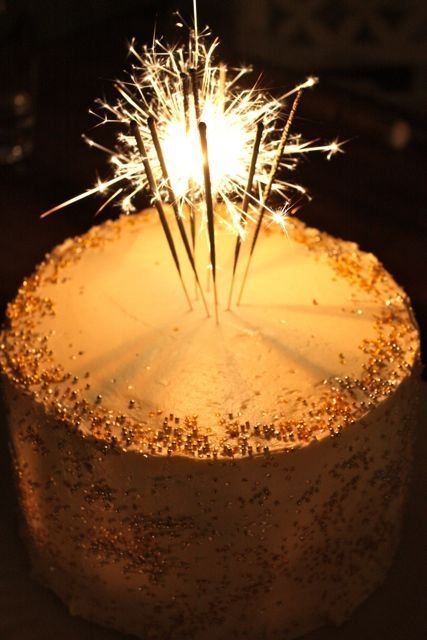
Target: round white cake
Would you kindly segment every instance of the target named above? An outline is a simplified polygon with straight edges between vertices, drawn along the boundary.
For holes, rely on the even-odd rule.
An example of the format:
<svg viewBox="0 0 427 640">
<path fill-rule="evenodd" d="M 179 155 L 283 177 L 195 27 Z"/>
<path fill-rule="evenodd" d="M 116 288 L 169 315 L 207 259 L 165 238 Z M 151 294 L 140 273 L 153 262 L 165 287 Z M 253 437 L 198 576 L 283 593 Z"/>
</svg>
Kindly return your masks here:
<svg viewBox="0 0 427 640">
<path fill-rule="evenodd" d="M 410 469 L 419 377 L 419 335 L 407 296 L 373 255 L 293 220 L 287 238 L 278 230 L 265 230 L 259 239 L 242 304 L 226 310 L 235 238 L 217 228 L 219 324 L 206 316 L 199 297 L 189 312 L 160 224 L 152 211 L 105 223 L 55 249 L 24 284 L 8 309 L 8 322 L 2 334 L 0 357 L 4 395 L 9 412 L 12 449 L 29 550 L 35 574 L 67 603 L 70 612 L 146 639 L 212 638 L 289 639 L 327 622 L 340 623 L 383 579 L 396 548 Z M 200 236 L 196 253 L 202 282 L 209 281 L 207 241 Z M 194 278 L 181 253 L 184 279 L 192 292 Z"/>
</svg>

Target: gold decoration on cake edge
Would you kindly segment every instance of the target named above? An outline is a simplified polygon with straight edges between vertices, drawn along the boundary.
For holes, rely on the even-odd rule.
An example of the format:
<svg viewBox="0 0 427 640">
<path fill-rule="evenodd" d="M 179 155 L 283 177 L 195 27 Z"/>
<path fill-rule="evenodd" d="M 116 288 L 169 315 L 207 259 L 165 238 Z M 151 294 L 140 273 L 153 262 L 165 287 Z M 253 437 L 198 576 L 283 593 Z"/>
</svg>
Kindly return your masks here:
<svg viewBox="0 0 427 640">
<path fill-rule="evenodd" d="M 122 216 L 117 222 L 108 221 L 83 235 L 67 241 L 51 253 L 37 268 L 35 274 L 25 280 L 15 299 L 8 307 L 7 315 L 9 326 L 3 333 L 0 354 L 0 364 L 4 375 L 60 421 L 79 430 L 83 437 L 92 437 L 103 446 L 117 447 L 124 451 L 131 448 L 147 455 L 188 455 L 200 458 L 224 458 L 268 454 L 278 449 L 293 449 L 326 436 L 336 437 L 344 429 L 386 399 L 409 374 L 418 357 L 417 335 L 407 298 L 375 257 L 360 251 L 354 243 L 339 241 L 325 233 L 307 227 L 297 220 L 291 222 L 289 232 L 294 240 L 307 246 L 311 251 L 324 253 L 337 275 L 347 279 L 361 289 L 373 291 L 379 296 L 387 293 L 382 311 L 375 321 L 376 340 L 362 342 L 360 349 L 368 356 L 364 374 L 358 379 L 333 377 L 324 381 L 324 390 L 313 406 L 306 406 L 303 419 L 293 420 L 275 416 L 270 420 L 251 423 L 239 412 L 216 416 L 226 435 L 218 441 L 209 434 L 209 425 L 200 425 L 196 415 L 176 416 L 173 407 L 160 407 L 149 414 L 147 421 L 137 421 L 131 416 L 134 402 L 130 400 L 127 413 L 116 414 L 102 405 L 102 397 L 98 396 L 94 404 L 82 397 L 82 388 L 90 388 L 90 372 L 81 380 L 56 365 L 49 350 L 49 337 L 37 333 L 37 317 L 56 314 L 52 301 L 37 294 L 41 281 L 61 282 L 61 268 L 74 261 L 78 261 L 86 249 L 101 247 L 115 239 L 126 226 L 144 224 L 145 218 L 140 215 L 131 217 Z M 411 334 L 413 338 L 407 362 L 401 346 L 402 340 Z"/>
</svg>

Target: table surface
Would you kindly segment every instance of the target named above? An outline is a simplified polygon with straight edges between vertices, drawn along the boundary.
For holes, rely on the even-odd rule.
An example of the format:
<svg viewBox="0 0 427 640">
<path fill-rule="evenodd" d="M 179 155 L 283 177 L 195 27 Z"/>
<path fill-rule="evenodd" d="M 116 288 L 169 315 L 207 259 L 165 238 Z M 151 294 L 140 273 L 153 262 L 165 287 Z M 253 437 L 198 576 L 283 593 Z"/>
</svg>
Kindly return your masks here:
<svg viewBox="0 0 427 640">
<path fill-rule="evenodd" d="M 12 169 L 0 169 L 0 312 L 3 316 L 6 304 L 13 296 L 21 280 L 55 244 L 90 227 L 98 203 L 87 201 L 43 221 L 38 218 L 39 213 L 88 187 L 94 181 L 96 169 L 106 171 L 105 156 L 82 145 L 80 134 L 94 125 L 86 111 L 107 84 L 100 79 L 118 76 L 125 59 L 124 38 L 116 34 L 133 33 L 132 24 L 115 22 L 114 28 L 108 24 L 100 34 L 90 30 L 46 44 L 39 52 L 39 72 L 35 152 L 27 162 Z M 337 134 L 342 138 L 352 137 L 345 156 L 336 157 L 329 163 L 309 157 L 300 171 L 302 182 L 309 187 L 314 200 L 306 204 L 299 215 L 305 221 L 342 237 L 357 241 L 363 248 L 376 254 L 411 296 L 423 337 L 424 353 L 427 333 L 427 290 L 425 278 L 427 219 L 425 215 L 427 152 L 422 146 L 411 145 L 403 151 L 398 152 L 343 127 L 338 131 L 315 120 L 315 96 L 301 112 L 300 128 L 311 136 L 311 128 L 325 138 Z M 427 431 L 421 427 L 418 437 L 413 481 L 401 544 L 395 561 L 383 586 L 357 610 L 350 621 L 339 628 L 322 629 L 309 635 L 309 640 L 418 640 L 427 634 L 427 514 L 426 503 Z M 55 596 L 31 579 L 26 554 L 17 532 L 17 508 L 7 448 L 6 427 L 2 411 L 0 442 L 1 501 L 3 512 L 0 528 L 0 638 L 6 640 L 44 640 L 55 636 L 64 640 L 118 640 L 123 636 L 70 616 Z M 420 423 L 426 426 L 426 412 Z M 329 100 L 337 99 L 332 92 Z M 103 139 L 104 132 L 96 134 Z"/>
</svg>

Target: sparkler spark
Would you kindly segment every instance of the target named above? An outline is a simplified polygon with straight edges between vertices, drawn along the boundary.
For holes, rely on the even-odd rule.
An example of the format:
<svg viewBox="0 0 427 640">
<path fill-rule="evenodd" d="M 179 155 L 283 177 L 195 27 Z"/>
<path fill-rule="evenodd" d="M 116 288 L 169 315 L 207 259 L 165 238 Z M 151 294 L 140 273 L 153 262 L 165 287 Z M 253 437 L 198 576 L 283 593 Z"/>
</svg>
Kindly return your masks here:
<svg viewBox="0 0 427 640">
<path fill-rule="evenodd" d="M 286 223 L 289 216 L 289 208 L 290 207 L 286 206 L 278 210 L 274 211 L 270 214 L 269 225 L 270 226 L 273 224 L 279 226 L 287 236 L 287 230 Z"/>
<path fill-rule="evenodd" d="M 189 211 L 192 245 L 190 258 L 195 274 L 196 220 L 200 230 L 207 231 L 214 256 L 213 219 L 229 228 L 237 237 L 234 278 L 240 246 L 248 232 L 246 222 L 256 222 L 250 255 L 253 251 L 264 215 L 270 224 L 275 224 L 285 230 L 286 213 L 295 194 L 306 194 L 305 188 L 284 177 L 294 169 L 300 157 L 309 152 L 324 152 L 328 158 L 342 149 L 339 143 L 319 144 L 317 140 L 304 142 L 299 134 L 289 135 L 289 128 L 302 93 L 317 84 L 317 78 L 310 77 L 277 99 L 261 89 L 258 81 L 248 88 L 240 87 L 241 79 L 252 70 L 247 68 L 230 68 L 215 59 L 219 42 L 207 29 L 199 30 L 197 23 L 197 6 L 194 0 L 194 24 L 186 44 L 169 47 L 160 39 L 154 38 L 152 45 L 138 48 L 133 40 L 130 44 L 131 67 L 125 80 L 118 80 L 114 85 L 119 96 L 114 104 L 99 99 L 96 113 L 100 124 L 118 125 L 119 130 L 113 150 L 85 136 L 86 143 L 109 154 L 112 175 L 104 180 L 98 179 L 95 187 L 45 212 L 42 217 L 91 195 L 104 192 L 107 196 L 98 213 L 114 200 L 126 214 L 136 210 L 134 199 L 141 191 L 154 196 L 145 166 L 150 167 L 155 180 L 156 192 L 153 203 L 158 208 L 160 201 L 172 204 L 180 229 Z M 206 193 L 206 172 L 208 168 L 213 212 L 208 216 L 209 207 L 202 206 Z M 285 209 L 275 213 L 269 206 L 270 195 L 279 196 L 286 204 Z M 200 136 L 200 122 L 207 134 L 205 151 Z M 156 129 L 157 148 L 153 141 L 153 121 Z M 252 157 L 254 145 L 257 149 L 255 166 Z M 206 169 L 206 151 L 209 147 L 209 165 Z M 139 132 L 140 142 L 130 130 Z M 177 26 L 186 27 L 181 18 Z M 215 284 L 215 265 L 211 264 L 213 273 Z M 140 154 L 143 145 L 146 156 Z"/>
<path fill-rule="evenodd" d="M 268 183 L 271 168 L 276 159 L 281 130 L 280 123 L 286 116 L 286 100 L 294 94 L 315 85 L 318 79 L 312 77 L 278 98 L 269 95 L 260 89 L 257 82 L 247 89 L 239 88 L 239 81 L 252 70 L 245 68 L 230 69 L 215 60 L 219 39 L 212 39 L 207 28 L 199 32 L 197 28 L 190 32 L 189 42 L 182 46 L 168 47 L 161 39 L 155 39 L 151 45 L 138 50 L 133 40 L 128 48 L 133 60 L 127 79 L 115 83 L 120 98 L 113 104 L 98 100 L 98 115 L 101 124 L 115 124 L 120 126 L 115 150 L 111 150 L 84 135 L 85 141 L 91 146 L 102 150 L 108 154 L 114 175 L 87 192 L 71 199 L 64 206 L 94 193 L 105 193 L 110 186 L 117 184 L 122 188 L 121 208 L 128 213 L 134 209 L 133 200 L 138 193 L 150 191 L 135 139 L 128 134 L 130 122 L 136 122 L 146 144 L 147 156 L 159 183 L 160 194 L 166 201 L 169 196 L 155 149 L 150 139 L 149 118 L 155 118 L 173 193 L 178 200 L 181 214 L 184 218 L 185 204 L 195 204 L 203 198 L 204 188 L 203 163 L 196 112 L 199 111 L 199 120 L 206 123 L 209 134 L 209 153 L 211 182 L 214 201 L 225 203 L 228 210 L 230 201 L 242 200 L 245 195 L 248 171 L 258 122 L 263 123 L 264 131 L 253 182 L 263 189 Z M 285 146 L 279 160 L 277 175 L 271 187 L 271 192 L 288 200 L 292 197 L 292 191 L 302 191 L 300 186 L 281 179 L 281 170 L 294 168 L 301 154 L 314 151 L 325 152 L 329 157 L 341 149 L 336 141 L 325 145 L 302 142 L 299 136 L 293 135 Z M 241 234 L 240 216 L 230 214 L 225 222 L 237 234 Z M 197 100 L 194 92 L 188 91 L 192 76 L 197 80 Z M 42 215 L 47 215 L 59 209 L 60 205 Z M 183 80 L 188 89 L 183 91 Z"/>
</svg>

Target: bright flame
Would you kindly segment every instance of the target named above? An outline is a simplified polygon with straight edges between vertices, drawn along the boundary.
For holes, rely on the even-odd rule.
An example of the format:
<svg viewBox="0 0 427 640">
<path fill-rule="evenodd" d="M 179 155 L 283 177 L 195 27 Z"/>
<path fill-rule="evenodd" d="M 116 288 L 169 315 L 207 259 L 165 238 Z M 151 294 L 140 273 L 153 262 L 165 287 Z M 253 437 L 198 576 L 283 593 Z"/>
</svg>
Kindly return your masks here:
<svg viewBox="0 0 427 640">
<path fill-rule="evenodd" d="M 117 84 L 121 98 L 116 105 L 102 104 L 102 121 L 118 121 L 128 127 L 131 121 L 137 122 L 144 140 L 148 158 L 155 174 L 162 197 L 168 198 L 156 153 L 152 143 L 147 121 L 150 115 L 155 118 L 159 138 L 173 191 L 181 206 L 188 200 L 197 201 L 203 197 L 203 164 L 196 112 L 196 96 L 189 89 L 186 102 L 183 87 L 183 76 L 189 77 L 197 53 L 199 64 L 197 97 L 200 107 L 200 120 L 207 124 L 210 173 L 214 197 L 225 203 L 232 197 L 242 198 L 245 192 L 248 170 L 257 123 L 263 121 L 265 134 L 258 160 L 254 182 L 265 183 L 274 158 L 277 144 L 274 133 L 283 108 L 281 100 L 266 95 L 255 86 L 246 90 L 237 89 L 237 82 L 249 69 L 226 70 L 224 65 L 213 63 L 214 52 L 218 45 L 217 39 L 208 45 L 206 32 L 200 35 L 197 41 L 190 39 L 188 52 L 183 48 L 169 49 L 156 40 L 151 48 L 145 47 L 140 56 L 132 42 L 129 50 L 138 63 L 132 69 L 130 82 Z M 131 169 L 131 182 L 135 192 L 146 189 L 147 184 L 139 152 L 132 136 L 121 134 L 115 156 L 124 160 L 116 164 L 116 172 L 128 176 Z M 135 166 L 140 166 L 140 173 L 134 171 Z"/>
<path fill-rule="evenodd" d="M 244 197 L 257 124 L 262 121 L 264 129 L 253 182 L 254 192 L 261 192 L 268 183 L 271 168 L 275 162 L 281 134 L 287 114 L 289 97 L 316 84 L 318 79 L 312 76 L 277 99 L 260 90 L 256 82 L 250 89 L 239 88 L 239 81 L 251 70 L 247 68 L 229 69 L 214 60 L 219 40 L 210 41 L 207 28 L 201 32 L 195 27 L 190 33 L 189 42 L 184 46 L 168 48 L 161 40 L 154 40 L 152 46 L 138 51 L 133 41 L 129 48 L 133 61 L 127 80 L 115 83 L 120 97 L 114 105 L 99 100 L 100 112 L 96 114 L 101 124 L 114 123 L 121 126 L 115 149 L 111 150 L 84 136 L 88 144 L 109 154 L 113 175 L 109 180 L 99 180 L 95 188 L 66 202 L 63 207 L 96 192 L 104 193 L 114 186 L 113 196 L 108 196 L 108 203 L 121 196 L 121 209 L 128 213 L 134 210 L 133 198 L 148 187 L 143 164 L 135 139 L 130 133 L 130 122 L 137 122 L 157 184 L 160 197 L 165 200 L 170 199 L 148 125 L 148 117 L 154 118 L 173 192 L 183 215 L 184 205 L 189 202 L 196 205 L 202 201 L 204 192 L 203 163 L 196 111 L 198 102 L 201 120 L 207 124 L 210 174 L 214 199 L 226 205 L 216 216 L 242 238 L 245 234 L 238 203 Z M 290 203 L 293 193 L 305 193 L 304 187 L 282 178 L 282 174 L 293 170 L 301 154 L 314 151 L 326 152 L 328 158 L 341 149 L 337 142 L 325 145 L 302 141 L 299 135 L 293 133 L 286 142 L 271 191 Z M 194 91 L 190 79 L 193 68 L 197 77 L 198 91 Z M 283 217 L 272 215 L 271 221 L 283 226 Z M 59 209 L 60 205 L 43 214 L 48 214 Z"/>
<path fill-rule="evenodd" d="M 204 105 L 201 118 L 207 125 L 209 149 L 210 174 L 214 193 L 231 192 L 234 185 L 230 182 L 234 179 L 243 185 L 247 169 L 247 148 L 253 141 L 253 131 L 245 127 L 245 123 L 237 117 L 235 113 L 225 113 L 219 105 L 207 100 Z M 162 145 L 173 189 L 177 197 L 183 198 L 187 195 L 190 179 L 200 190 L 203 185 L 203 163 L 198 130 L 193 120 L 189 133 L 185 132 L 185 124 L 179 121 L 171 120 L 164 128 L 162 135 Z"/>
</svg>

